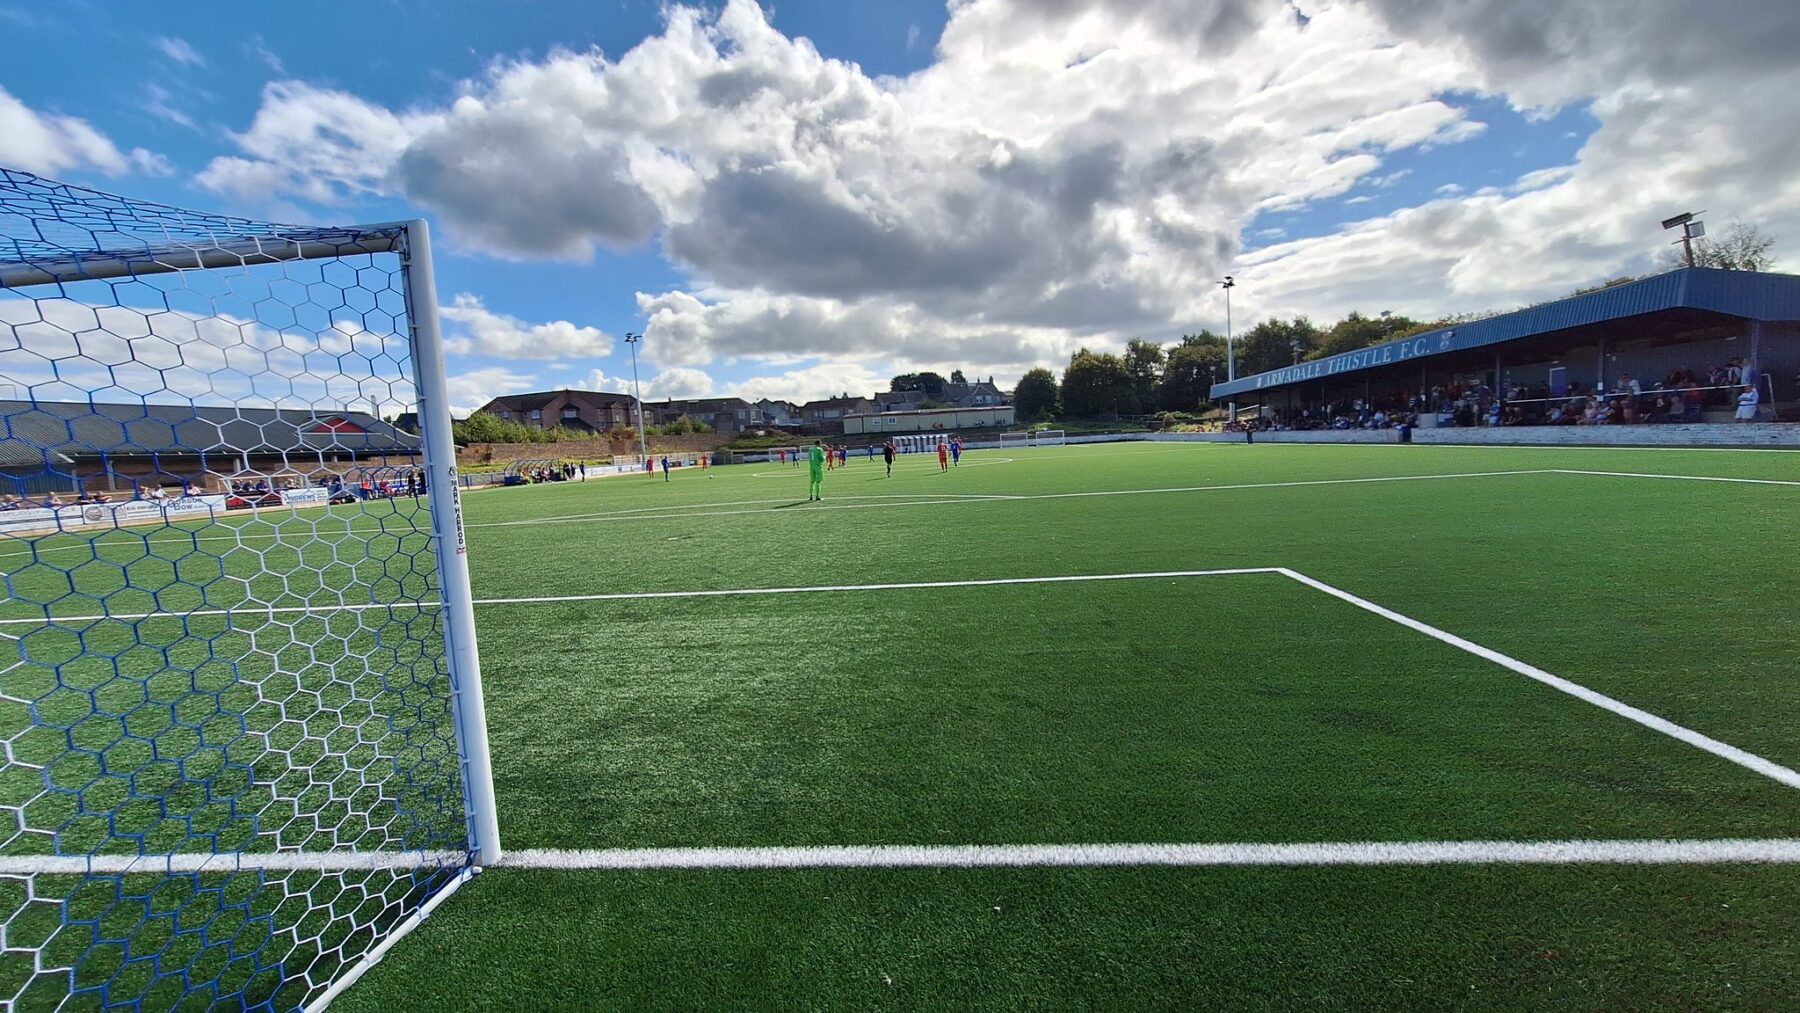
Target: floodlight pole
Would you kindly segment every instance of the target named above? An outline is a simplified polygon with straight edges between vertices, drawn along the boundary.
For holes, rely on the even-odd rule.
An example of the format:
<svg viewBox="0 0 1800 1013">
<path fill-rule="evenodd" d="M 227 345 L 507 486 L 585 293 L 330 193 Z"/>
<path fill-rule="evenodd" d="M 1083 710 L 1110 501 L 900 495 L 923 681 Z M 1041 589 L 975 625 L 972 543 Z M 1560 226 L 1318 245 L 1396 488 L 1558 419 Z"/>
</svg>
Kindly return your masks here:
<svg viewBox="0 0 1800 1013">
<path fill-rule="evenodd" d="M 1702 211 L 1684 213 L 1662 221 L 1664 231 L 1681 227 L 1682 233 L 1679 243 L 1683 248 L 1686 267 L 1691 268 L 1695 266 L 1692 244 L 1693 239 L 1704 235 L 1704 223 L 1697 220 L 1698 215 L 1706 213 Z"/>
<path fill-rule="evenodd" d="M 1231 306 L 1231 289 L 1236 285 L 1233 276 L 1226 276 L 1220 284 L 1225 293 L 1227 316 L 1227 366 L 1228 382 L 1235 381 L 1235 361 Z M 1228 404 L 1229 417 L 1228 422 L 1236 422 L 1236 405 L 1234 397 Z"/>
<path fill-rule="evenodd" d="M 627 332 L 624 339 L 630 347 L 633 371 L 633 393 L 637 414 L 637 427 L 640 445 L 640 456 L 645 463 L 649 460 L 646 447 L 645 432 L 645 424 L 637 364 L 636 347 L 643 338 L 643 334 Z"/>
</svg>

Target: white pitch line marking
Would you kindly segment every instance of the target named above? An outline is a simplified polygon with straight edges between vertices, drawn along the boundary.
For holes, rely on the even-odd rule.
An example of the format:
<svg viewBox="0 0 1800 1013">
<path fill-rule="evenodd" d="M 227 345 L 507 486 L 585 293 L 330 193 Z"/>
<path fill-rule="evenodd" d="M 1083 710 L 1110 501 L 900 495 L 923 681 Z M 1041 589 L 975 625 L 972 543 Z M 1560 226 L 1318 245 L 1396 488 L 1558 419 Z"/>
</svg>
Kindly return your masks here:
<svg viewBox="0 0 1800 1013">
<path fill-rule="evenodd" d="M 1055 584 L 1275 573 L 1512 671 L 1790 787 L 1800 788 L 1799 772 L 1443 630 L 1286 567 L 1251 567 L 1032 577 L 734 589 L 600 593 L 592 594 L 478 599 L 472 604 L 481 606 L 815 594 Z M 438 607 L 436 602 L 408 602 L 392 604 L 347 605 L 323 609 L 307 607 L 259 608 L 182 613 L 151 613 L 57 617 L 52 621 L 59 624 L 108 620 L 123 621 L 157 617 L 184 618 L 201 615 L 252 615 Z M 0 619 L 0 625 L 45 624 L 42 618 Z"/>
<path fill-rule="evenodd" d="M 532 848 L 505 854 L 498 865 L 503 868 L 563 870 L 901 868 L 1196 866 L 1357 866 L 1475 864 L 1689 864 L 1735 862 L 1800 863 L 1800 839 L 1722 840 L 1578 840 L 1535 842 L 1491 841 L 1155 844 L 936 845 L 617 849 L 570 851 Z"/>
<path fill-rule="evenodd" d="M 1800 788 L 1800 772 L 1678 724 L 1536 667 L 1380 605 L 1324 582 L 1287 568 L 1277 568 L 1284 576 L 1403 626 L 1548 686 L 1793 788 Z"/>
<path fill-rule="evenodd" d="M 1554 469 L 1557 473 L 1573 475 L 1706 482 L 1785 486 L 1800 486 L 1800 481 L 1716 476 L 1700 476 L 1565 469 Z"/>
<path fill-rule="evenodd" d="M 1141 843 L 798 846 L 586 849 L 524 849 L 507 852 L 491 868 L 550 871 L 867 869 L 878 868 L 1341 866 L 1800 863 L 1800 838 L 1749 839 L 1731 838 L 1657 840 L 1437 841 L 1252 843 Z M 191 854 L 0 857 L 0 876 L 111 874 L 227 873 L 242 870 L 321 872 L 458 868 L 468 857 L 460 852 L 366 852 L 338 851 L 253 854 Z"/>
<path fill-rule="evenodd" d="M 729 589 L 599 593 L 590 594 L 476 599 L 473 604 L 479 606 L 750 596 L 835 593 L 1094 582 L 1229 575 L 1281 573 L 1277 567 L 1257 567 L 986 579 Z M 126 621 L 160 617 L 183 618 L 198 616 L 246 616 L 441 607 L 437 601 L 412 601 L 387 604 L 350 604 L 321 606 L 250 607 L 183 612 L 133 613 L 105 615 L 59 616 L 48 620 L 59 624 L 108 620 Z M 46 618 L 0 619 L 0 625 L 45 624 Z"/>
<path fill-rule="evenodd" d="M 1559 469 L 1528 469 L 1485 472 L 1311 480 L 1279 482 L 1031 494 L 970 494 L 966 499 L 924 492 L 907 502 L 855 503 L 845 504 L 834 502 L 807 504 L 797 513 L 812 513 L 824 510 L 848 510 L 909 507 L 997 501 L 1031 501 L 1079 498 L 1231 491 L 1299 487 L 1446 480 L 1521 475 L 1557 474 Z M 751 509 L 700 510 L 679 514 L 641 513 L 629 516 L 613 513 L 574 515 L 465 525 L 469 527 L 488 527 L 640 520 L 684 519 L 690 517 L 716 517 L 793 511 L 792 506 Z M 862 498 L 854 496 L 826 497 L 830 500 Z"/>
<path fill-rule="evenodd" d="M 801 512 L 908 507 L 970 503 L 1229 491 L 1554 474 L 1789 486 L 1800 486 L 1800 481 L 1543 468 L 1480 472 L 1312 480 L 1036 494 L 961 494 L 927 491 L 911 494 L 852 494 L 830 497 L 834 502 L 806 505 Z M 685 504 L 515 520 L 467 523 L 465 528 L 492 528 L 594 522 L 679 519 L 784 512 L 795 509 L 791 500 L 763 499 L 717 503 Z M 270 537 L 281 543 L 284 532 L 247 531 L 239 535 L 178 535 L 182 529 L 155 528 L 141 534 L 151 549 L 161 546 L 182 546 L 202 542 L 245 542 Z M 382 532 L 350 529 L 332 532 L 330 543 L 353 545 Z M 92 542 L 36 548 L 35 555 L 75 552 L 93 555 Z M 298 545 L 319 543 L 306 532 L 298 532 L 286 539 L 288 544 Z M 0 550 L 0 559 L 32 557 L 33 550 Z M 719 510 L 713 508 L 745 504 L 776 504 L 752 509 Z M 871 503 L 841 503 L 837 500 L 883 500 Z M 408 533 L 427 534 L 424 529 L 416 528 Z M 107 544 L 132 545 L 122 540 Z M 53 539 L 61 535 L 33 536 Z"/>
</svg>

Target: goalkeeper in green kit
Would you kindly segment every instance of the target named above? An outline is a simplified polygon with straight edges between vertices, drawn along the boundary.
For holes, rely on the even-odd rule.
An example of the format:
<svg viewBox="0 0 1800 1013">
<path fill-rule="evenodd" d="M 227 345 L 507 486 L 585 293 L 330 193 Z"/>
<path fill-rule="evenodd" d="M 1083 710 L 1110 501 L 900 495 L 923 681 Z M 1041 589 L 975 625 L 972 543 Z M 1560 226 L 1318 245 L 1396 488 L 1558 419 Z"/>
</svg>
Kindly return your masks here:
<svg viewBox="0 0 1800 1013">
<path fill-rule="evenodd" d="M 809 501 L 822 501 L 822 484 L 825 468 L 825 452 L 819 441 L 815 440 L 814 444 L 808 452 L 810 475 L 810 494 Z"/>
</svg>

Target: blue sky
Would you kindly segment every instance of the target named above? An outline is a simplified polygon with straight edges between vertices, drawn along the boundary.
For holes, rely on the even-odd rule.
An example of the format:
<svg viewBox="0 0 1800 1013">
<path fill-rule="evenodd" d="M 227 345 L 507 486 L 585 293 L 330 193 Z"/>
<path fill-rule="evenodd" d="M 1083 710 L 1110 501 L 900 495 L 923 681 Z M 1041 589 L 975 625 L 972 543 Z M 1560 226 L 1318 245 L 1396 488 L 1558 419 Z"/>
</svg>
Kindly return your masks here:
<svg viewBox="0 0 1800 1013">
<path fill-rule="evenodd" d="M 1212 281 L 1236 272 L 1241 315 L 1302 312 L 1326 320 L 1353 308 L 1430 314 L 1511 304 L 1649 265 L 1661 238 L 1644 228 L 1658 210 L 1711 198 L 1740 215 L 1790 216 L 1792 200 L 1757 199 L 1752 178 L 1669 186 L 1687 166 L 1648 166 L 1619 119 L 1635 81 L 1606 82 L 1609 53 L 1531 60 L 1458 35 L 1457 6 L 1478 26 L 1483 0 L 1452 1 L 1428 34 L 1385 16 L 1389 0 L 1326 2 L 1100 0 L 835 3 L 816 0 L 702 5 L 684 37 L 660 2 L 423 3 L 418 0 L 290 5 L 21 4 L 0 0 L 0 88 L 33 123 L 82 122 L 114 148 L 114 158 L 0 140 L 0 161 L 121 193 L 205 210 L 322 221 L 434 220 L 440 293 L 466 308 L 446 321 L 464 339 L 450 363 L 469 391 L 503 385 L 617 384 L 630 373 L 620 334 L 649 329 L 644 377 L 661 394 L 743 393 L 817 397 L 914 367 L 963 368 L 1009 381 L 1030 364 L 1057 365 L 1072 350 L 1223 325 Z M 1551 229 L 1568 233 L 1567 252 L 1526 265 L 1513 253 Z M 517 199 L 552 232 L 515 228 L 500 209 Z M 536 335 L 561 336 L 567 355 L 530 354 Z M 1648 189 L 1641 206 L 1619 207 L 1616 192 Z"/>
</svg>

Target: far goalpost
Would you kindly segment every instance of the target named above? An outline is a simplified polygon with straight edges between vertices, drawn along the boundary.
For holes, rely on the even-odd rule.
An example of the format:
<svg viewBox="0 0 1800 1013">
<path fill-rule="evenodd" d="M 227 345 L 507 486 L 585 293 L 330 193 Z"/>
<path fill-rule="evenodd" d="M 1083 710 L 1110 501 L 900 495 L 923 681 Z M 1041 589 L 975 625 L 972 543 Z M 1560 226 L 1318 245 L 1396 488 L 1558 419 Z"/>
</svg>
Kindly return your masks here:
<svg viewBox="0 0 1800 1013">
<path fill-rule="evenodd" d="M 1032 433 L 1032 444 L 1040 446 L 1061 446 L 1066 445 L 1066 436 L 1063 430 L 1042 430 Z"/>
<path fill-rule="evenodd" d="M 321 1009 L 478 869 L 501 856 L 430 243 L 425 221 L 344 227 L 293 226 L 187 211 L 0 169 L 0 433 L 0 552 L 35 562 L 9 574 L 0 607 L 1 697 L 0 939 L 8 972 L 0 978 L 0 1009 L 125 1008 Z M 423 472 L 423 485 L 392 496 L 365 477 Z M 418 436 L 395 423 L 416 412 Z"/>
</svg>

